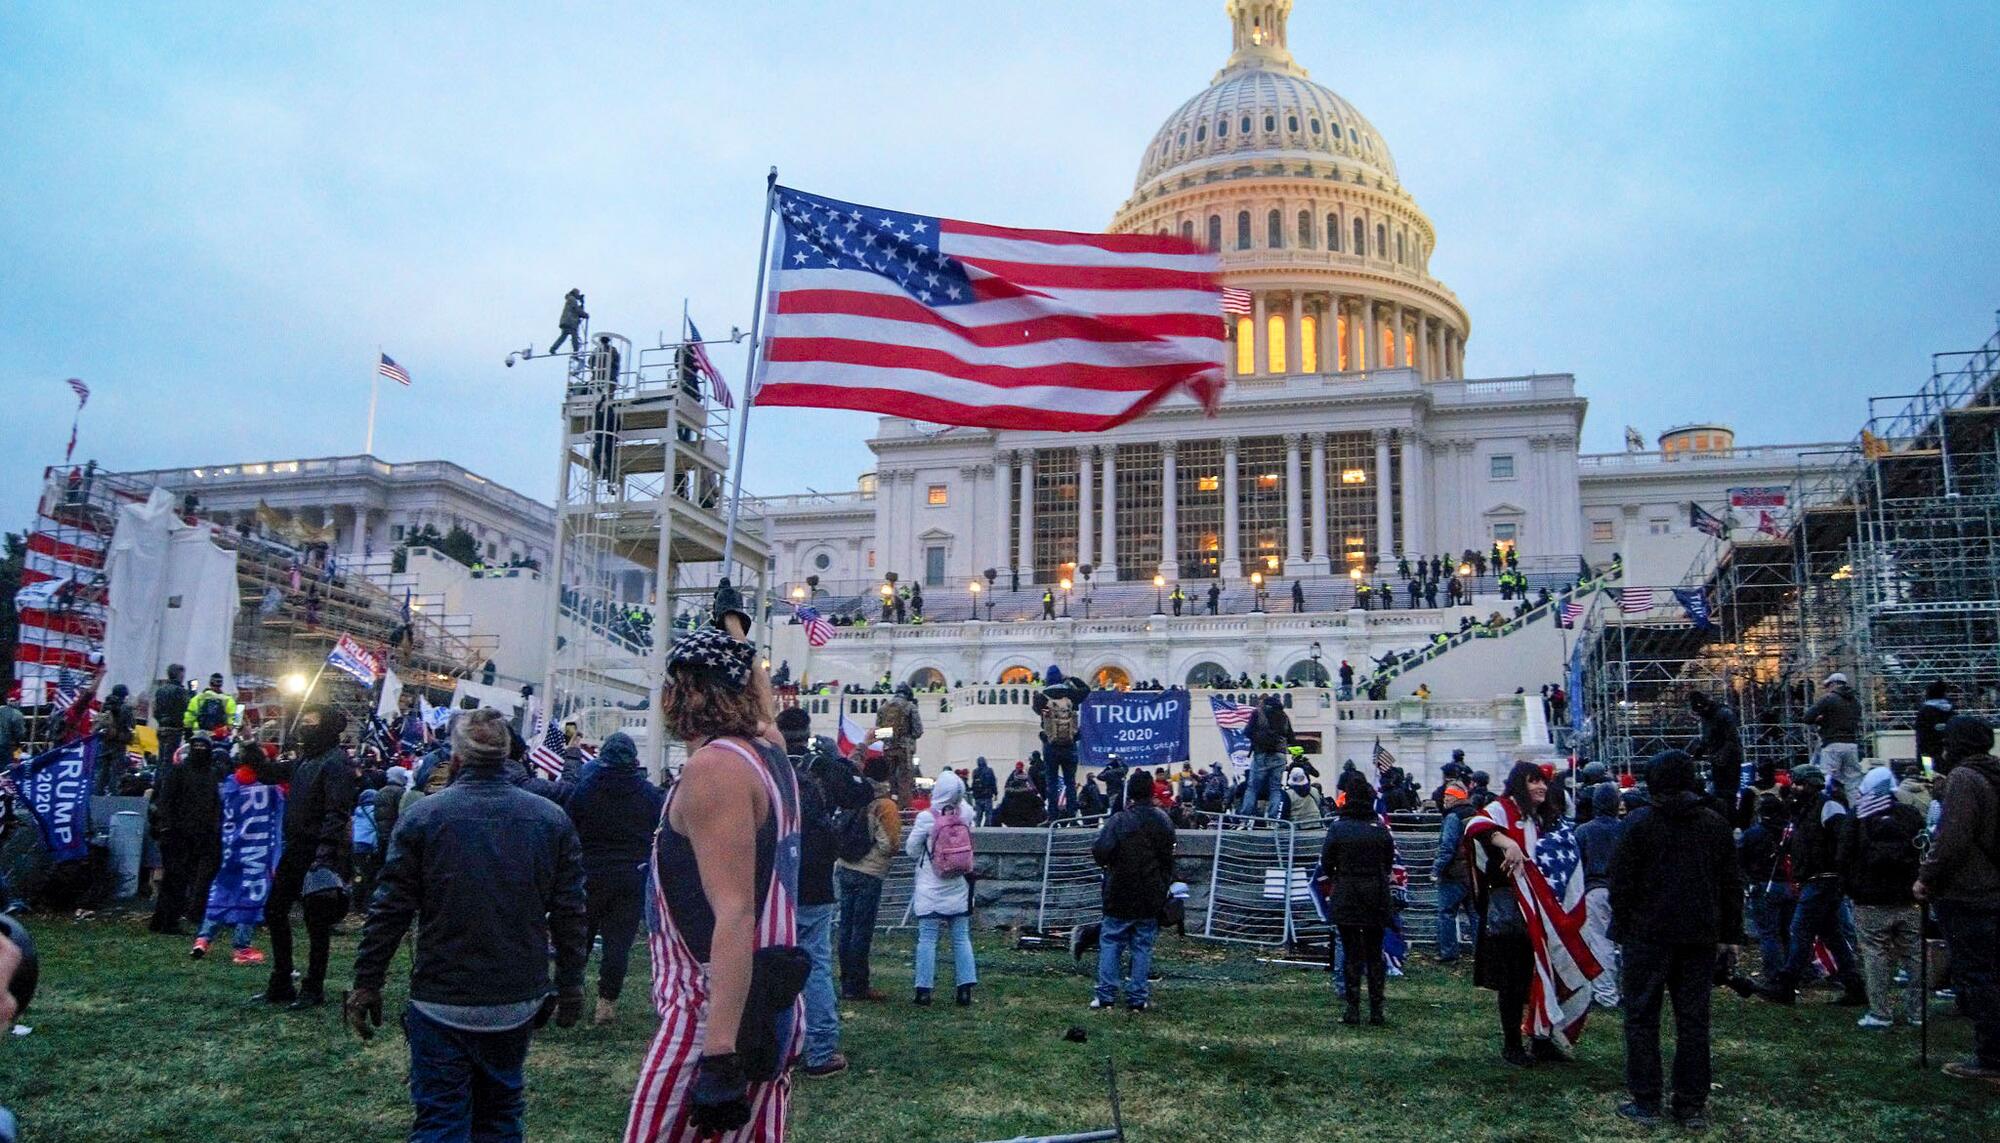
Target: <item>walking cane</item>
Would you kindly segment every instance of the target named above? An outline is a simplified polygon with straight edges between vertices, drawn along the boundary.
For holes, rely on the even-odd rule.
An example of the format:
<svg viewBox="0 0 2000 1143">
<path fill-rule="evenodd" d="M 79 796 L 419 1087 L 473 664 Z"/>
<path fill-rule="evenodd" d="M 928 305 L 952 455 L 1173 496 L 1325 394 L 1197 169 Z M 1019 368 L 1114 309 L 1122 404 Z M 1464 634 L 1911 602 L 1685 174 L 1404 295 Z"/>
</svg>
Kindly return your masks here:
<svg viewBox="0 0 2000 1143">
<path fill-rule="evenodd" d="M 1930 1000 L 1930 991 L 1928 981 L 1928 951 L 1929 943 L 1925 930 L 1925 924 L 1928 908 L 1920 901 L 1917 905 L 1918 917 L 1918 933 L 1920 952 L 1919 992 L 1920 1050 L 1919 1062 L 1921 1070 L 1929 1068 L 1928 1046 L 1928 1012 Z"/>
</svg>

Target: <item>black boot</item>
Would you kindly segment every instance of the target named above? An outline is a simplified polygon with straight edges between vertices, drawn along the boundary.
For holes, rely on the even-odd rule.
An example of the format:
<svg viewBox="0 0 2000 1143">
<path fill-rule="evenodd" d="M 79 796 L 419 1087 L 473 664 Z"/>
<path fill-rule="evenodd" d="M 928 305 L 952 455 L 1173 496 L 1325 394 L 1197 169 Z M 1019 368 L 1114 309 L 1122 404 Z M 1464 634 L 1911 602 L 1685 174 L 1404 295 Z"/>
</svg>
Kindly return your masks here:
<svg viewBox="0 0 2000 1143">
<path fill-rule="evenodd" d="M 974 985 L 969 983 L 957 985 L 955 1004 L 960 1007 L 971 1007 Z"/>
<path fill-rule="evenodd" d="M 1370 1013 L 1368 1022 L 1372 1026 L 1383 1026 L 1387 1024 L 1384 1012 L 1384 1002 L 1380 996 L 1371 997 L 1370 1004 Z"/>
<path fill-rule="evenodd" d="M 932 1001 L 932 989 L 928 988 L 916 988 L 914 991 L 914 1003 L 918 1006 L 930 1006 Z"/>
<path fill-rule="evenodd" d="M 1358 994 L 1349 993 L 1346 999 L 1344 1014 L 1341 1018 L 1341 1023 L 1348 1025 L 1358 1025 L 1360 1021 L 1360 1010 Z"/>
</svg>

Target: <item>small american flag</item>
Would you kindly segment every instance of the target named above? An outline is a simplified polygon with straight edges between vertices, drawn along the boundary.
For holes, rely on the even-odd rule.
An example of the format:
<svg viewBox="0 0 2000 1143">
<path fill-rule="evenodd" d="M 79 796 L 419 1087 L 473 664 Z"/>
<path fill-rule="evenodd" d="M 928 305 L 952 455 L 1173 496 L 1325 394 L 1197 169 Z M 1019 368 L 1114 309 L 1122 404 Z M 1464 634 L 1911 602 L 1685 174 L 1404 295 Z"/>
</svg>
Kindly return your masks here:
<svg viewBox="0 0 2000 1143">
<path fill-rule="evenodd" d="M 85 382 L 77 378 L 69 378 L 65 382 L 77 397 L 79 410 L 86 404 L 90 395 L 90 389 Z"/>
<path fill-rule="evenodd" d="M 1221 311 L 1225 314 L 1247 315 L 1253 313 L 1253 297 L 1249 291 L 1235 288 L 1225 287 L 1221 289 Z"/>
<path fill-rule="evenodd" d="M 813 607 L 801 605 L 794 608 L 795 616 L 803 626 L 810 647 L 822 647 L 834 637 L 834 626 Z"/>
<path fill-rule="evenodd" d="M 1627 587 L 1620 590 L 1620 611 L 1626 614 L 1646 614 L 1654 608 L 1654 590 L 1649 587 Z"/>
<path fill-rule="evenodd" d="M 66 669 L 59 679 L 52 695 L 52 704 L 56 715 L 68 712 L 78 700 L 83 690 L 82 684 Z"/>
<path fill-rule="evenodd" d="M 1212 710 L 1217 726 L 1224 729 L 1241 730 L 1247 728 L 1255 715 L 1256 706 L 1236 703 L 1218 696 L 1211 696 Z"/>
<path fill-rule="evenodd" d="M 1582 619 L 1587 606 L 1581 601 L 1571 601 L 1563 605 L 1558 617 L 1559 626 L 1567 628 L 1575 628 Z"/>
<path fill-rule="evenodd" d="M 542 738 L 527 752 L 527 760 L 539 776 L 550 779 L 558 778 L 563 772 L 565 761 L 562 755 L 564 744 L 564 734 L 552 716 L 547 722 Z"/>
<path fill-rule="evenodd" d="M 411 386 L 411 377 L 407 370 L 401 366 L 385 353 L 380 353 L 377 373 L 381 376 L 386 377 L 405 386 Z"/>
<path fill-rule="evenodd" d="M 705 380 L 719 406 L 734 409 L 733 397 L 729 388 L 707 352 L 697 327 L 689 319 L 688 326 L 689 334 L 688 351 L 697 374 Z"/>
<path fill-rule="evenodd" d="M 1372 755 L 1374 764 L 1378 774 L 1386 775 L 1389 770 L 1396 762 L 1396 758 L 1388 749 L 1383 746 L 1378 737 L 1375 741 Z"/>
</svg>

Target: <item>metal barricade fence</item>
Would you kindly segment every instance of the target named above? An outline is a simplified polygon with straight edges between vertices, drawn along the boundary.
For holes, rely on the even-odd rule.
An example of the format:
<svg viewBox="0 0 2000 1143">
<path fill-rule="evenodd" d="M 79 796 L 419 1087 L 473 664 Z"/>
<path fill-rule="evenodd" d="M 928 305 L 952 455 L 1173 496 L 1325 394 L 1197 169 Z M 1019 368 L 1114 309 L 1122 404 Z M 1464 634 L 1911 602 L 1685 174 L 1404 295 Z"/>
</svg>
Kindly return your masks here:
<svg viewBox="0 0 2000 1143">
<path fill-rule="evenodd" d="M 1048 829 L 1042 868 L 1042 881 L 1037 909 L 1036 929 L 1043 933 L 1070 928 L 1099 919 L 1102 901 L 1102 873 L 1091 854 L 1091 848 L 1104 817 L 1078 818 L 1061 826 Z"/>
<path fill-rule="evenodd" d="M 913 903 L 915 862 L 899 848 L 892 856 L 890 865 L 884 880 L 876 924 L 877 930 L 896 930 L 910 928 L 913 920 L 910 911 Z"/>
<path fill-rule="evenodd" d="M 1305 895 L 1311 862 L 1302 870 L 1295 866 L 1295 830 L 1290 822 L 1223 814 L 1216 821 L 1207 913 L 1201 934 L 1204 938 L 1219 941 L 1276 946 L 1284 944 L 1291 936 L 1295 905 L 1311 912 L 1310 901 Z"/>
</svg>

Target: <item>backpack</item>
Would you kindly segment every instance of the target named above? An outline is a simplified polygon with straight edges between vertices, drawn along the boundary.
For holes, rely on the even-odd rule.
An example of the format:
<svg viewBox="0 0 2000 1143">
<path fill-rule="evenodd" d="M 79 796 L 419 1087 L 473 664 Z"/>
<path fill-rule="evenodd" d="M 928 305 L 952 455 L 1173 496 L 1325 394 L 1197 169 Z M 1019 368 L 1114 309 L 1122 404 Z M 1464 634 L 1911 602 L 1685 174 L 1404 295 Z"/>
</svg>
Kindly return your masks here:
<svg viewBox="0 0 2000 1143">
<path fill-rule="evenodd" d="M 196 710 L 196 723 L 198 728 L 205 731 L 212 731 L 223 726 L 226 721 L 226 705 L 222 696 L 212 694 L 202 698 Z"/>
<path fill-rule="evenodd" d="M 1886 896 L 1907 899 L 1907 887 L 1917 880 L 1921 854 L 1917 843 L 1922 830 L 1921 821 L 1913 811 L 1903 815 L 1897 808 L 1861 819 L 1854 824 L 1857 846 L 1855 859 L 1849 871 L 1850 893 L 1858 897 Z"/>
<path fill-rule="evenodd" d="M 1043 716 L 1043 730 L 1052 745 L 1073 745 L 1078 739 L 1078 721 L 1075 701 L 1071 697 L 1063 696 L 1050 699 Z"/>
<path fill-rule="evenodd" d="M 868 805 L 842 810 L 835 815 L 835 826 L 837 841 L 837 856 L 841 861 L 856 862 L 866 858 L 873 849 L 875 844 L 870 821 L 872 810 L 872 802 Z"/>
<path fill-rule="evenodd" d="M 1219 809 L 1226 801 L 1228 794 L 1228 782 L 1225 776 L 1218 772 L 1211 771 L 1203 781 L 1201 789 L 1200 799 L 1205 809 Z"/>
<path fill-rule="evenodd" d="M 934 828 L 929 840 L 929 860 L 934 871 L 941 877 L 962 877 L 971 872 L 973 867 L 973 842 L 970 828 L 955 806 L 934 813 Z"/>
</svg>

